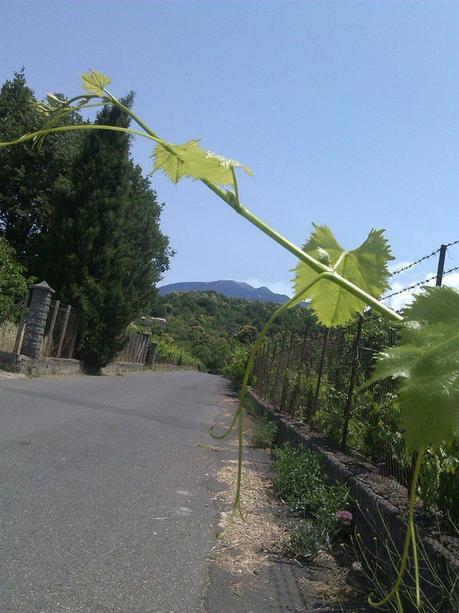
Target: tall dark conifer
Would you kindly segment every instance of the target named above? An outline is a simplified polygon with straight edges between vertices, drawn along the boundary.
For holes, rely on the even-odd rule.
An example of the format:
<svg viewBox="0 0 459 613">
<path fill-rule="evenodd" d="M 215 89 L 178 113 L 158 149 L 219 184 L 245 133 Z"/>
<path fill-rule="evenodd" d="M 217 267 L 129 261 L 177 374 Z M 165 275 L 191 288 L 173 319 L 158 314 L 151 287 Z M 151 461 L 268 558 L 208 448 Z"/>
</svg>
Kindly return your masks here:
<svg viewBox="0 0 459 613">
<path fill-rule="evenodd" d="M 109 362 L 123 346 L 126 327 L 137 316 L 148 309 L 152 294 L 152 285 L 168 264 L 168 240 L 160 232 L 158 224 L 160 210 L 138 168 L 134 168 L 129 155 L 129 138 L 126 134 L 101 131 L 88 132 L 81 154 L 76 158 L 70 178 L 60 180 L 54 199 L 48 257 L 50 263 L 48 277 L 62 299 L 77 307 L 80 318 L 79 354 L 88 369 L 96 371 Z M 98 115 L 96 123 L 123 126 L 129 126 L 129 117 L 117 107 L 105 107 Z M 130 95 L 123 103 L 130 105 L 133 99 Z"/>
</svg>

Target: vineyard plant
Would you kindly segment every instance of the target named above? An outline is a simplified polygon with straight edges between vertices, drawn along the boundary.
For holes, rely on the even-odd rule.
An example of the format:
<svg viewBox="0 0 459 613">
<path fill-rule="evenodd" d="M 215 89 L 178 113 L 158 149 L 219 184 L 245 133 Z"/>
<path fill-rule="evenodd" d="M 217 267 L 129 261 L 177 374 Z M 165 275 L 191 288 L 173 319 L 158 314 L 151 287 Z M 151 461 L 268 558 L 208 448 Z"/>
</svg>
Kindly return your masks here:
<svg viewBox="0 0 459 613">
<path fill-rule="evenodd" d="M 49 134 L 68 131 L 101 130 L 120 131 L 150 140 L 154 144 L 153 161 L 155 170 L 164 172 L 175 184 L 185 178 L 198 180 L 237 213 L 298 258 L 295 274 L 295 296 L 271 316 L 252 347 L 239 394 L 240 402 L 228 431 L 218 437 L 225 437 L 237 424 L 239 437 L 239 467 L 233 513 L 243 515 L 241 503 L 243 406 L 246 395 L 247 386 L 256 355 L 272 325 L 282 313 L 300 301 L 309 300 L 319 322 L 330 328 L 344 325 L 369 307 L 400 326 L 400 344 L 380 352 L 375 370 L 367 385 L 388 377 L 397 379 L 401 421 L 408 451 L 415 454 L 416 459 L 410 494 L 408 526 L 398 574 L 393 587 L 380 602 L 369 601 L 374 607 L 382 607 L 391 600 L 403 612 L 400 592 L 411 550 L 413 560 L 416 589 L 416 608 L 422 609 L 414 512 L 418 480 L 426 450 L 433 450 L 459 439 L 459 293 L 448 287 L 428 288 L 406 309 L 403 317 L 378 300 L 388 287 L 388 262 L 393 258 L 382 230 L 372 230 L 362 244 L 352 251 L 344 251 L 328 226 L 316 225 L 302 249 L 295 245 L 251 212 L 241 201 L 237 178 L 238 170 L 251 175 L 252 171 L 245 165 L 203 149 L 198 140 L 190 140 L 182 144 L 171 143 L 162 138 L 109 91 L 110 78 L 95 70 L 82 75 L 83 92 L 68 101 L 49 93 L 46 101 L 37 105 L 45 120 L 41 129 L 0 145 L 9 146 L 30 142 L 39 149 Z M 65 123 L 75 112 L 110 105 L 125 111 L 137 125 L 138 129 L 98 124 L 72 124 Z"/>
</svg>

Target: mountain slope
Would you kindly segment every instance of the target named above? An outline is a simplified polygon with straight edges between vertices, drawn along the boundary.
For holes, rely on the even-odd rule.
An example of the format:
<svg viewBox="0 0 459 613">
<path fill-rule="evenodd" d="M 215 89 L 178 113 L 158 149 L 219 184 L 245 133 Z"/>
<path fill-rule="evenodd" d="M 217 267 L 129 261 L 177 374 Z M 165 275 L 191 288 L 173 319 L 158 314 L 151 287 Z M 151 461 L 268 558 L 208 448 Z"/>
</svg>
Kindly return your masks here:
<svg viewBox="0 0 459 613">
<path fill-rule="evenodd" d="M 239 298 L 254 301 L 275 303 L 276 304 L 282 304 L 288 301 L 289 297 L 285 295 L 272 292 L 269 288 L 265 287 L 255 288 L 246 283 L 230 280 L 220 280 L 209 282 L 184 282 L 165 285 L 157 288 L 161 297 L 172 292 L 182 292 L 197 291 L 201 292 L 214 291 L 227 297 L 234 298 Z"/>
</svg>

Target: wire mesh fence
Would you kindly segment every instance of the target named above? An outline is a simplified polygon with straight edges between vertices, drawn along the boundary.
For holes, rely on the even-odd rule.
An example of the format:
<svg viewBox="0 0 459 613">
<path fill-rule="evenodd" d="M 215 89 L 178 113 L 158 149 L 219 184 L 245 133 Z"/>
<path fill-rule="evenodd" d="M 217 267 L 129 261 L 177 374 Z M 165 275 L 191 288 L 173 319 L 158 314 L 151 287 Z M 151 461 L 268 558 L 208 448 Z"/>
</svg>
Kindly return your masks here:
<svg viewBox="0 0 459 613">
<path fill-rule="evenodd" d="M 362 390 L 361 385 L 370 377 L 374 363 L 374 354 L 386 347 L 396 343 L 397 331 L 380 318 L 372 314 L 367 314 L 349 327 L 334 330 L 318 329 L 311 330 L 311 325 L 307 326 L 302 339 L 290 335 L 268 341 L 258 355 L 254 371 L 254 387 L 258 394 L 281 411 L 310 426 L 312 430 L 320 432 L 342 449 L 350 449 L 370 459 L 378 468 L 382 475 L 394 477 L 404 485 L 408 485 L 411 464 L 410 455 L 406 452 L 399 416 L 395 383 L 391 380 L 385 380 Z"/>
<path fill-rule="evenodd" d="M 368 310 L 364 315 L 348 326 L 335 329 L 324 329 L 309 321 L 302 338 L 289 332 L 267 340 L 257 356 L 254 368 L 254 388 L 257 394 L 279 410 L 308 425 L 314 431 L 320 432 L 342 449 L 348 449 L 370 460 L 383 476 L 395 478 L 402 485 L 409 486 L 412 472 L 412 458 L 405 446 L 395 381 L 386 379 L 364 387 L 373 372 L 375 355 L 382 350 L 397 344 L 399 331 L 386 320 Z M 428 452 L 420 482 L 419 493 L 427 509 L 442 512 L 449 518 L 459 519 L 459 447 L 445 447 L 435 452 Z M 456 240 L 418 261 L 420 262 L 439 254 L 439 263 L 435 283 L 440 286 L 443 277 L 452 272 L 444 269 L 444 257 L 448 246 L 457 244 Z M 430 278 L 418 285 L 426 285 Z"/>
</svg>

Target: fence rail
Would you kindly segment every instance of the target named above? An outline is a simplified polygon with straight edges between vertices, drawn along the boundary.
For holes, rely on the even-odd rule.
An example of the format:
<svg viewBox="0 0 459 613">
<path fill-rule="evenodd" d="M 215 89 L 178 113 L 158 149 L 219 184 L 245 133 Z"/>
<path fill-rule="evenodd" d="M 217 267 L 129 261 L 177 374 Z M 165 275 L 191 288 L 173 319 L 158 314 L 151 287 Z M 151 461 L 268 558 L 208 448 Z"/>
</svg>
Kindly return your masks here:
<svg viewBox="0 0 459 613">
<path fill-rule="evenodd" d="M 76 313 L 70 305 L 61 304 L 58 299 L 51 302 L 46 322 L 44 335 L 41 352 L 41 356 L 61 358 L 72 358 L 74 354 L 78 331 L 78 319 Z"/>
<path fill-rule="evenodd" d="M 122 362 L 140 364 L 145 364 L 147 360 L 147 356 L 149 345 L 149 334 L 138 334 L 130 333 L 128 339 L 127 344 L 121 352 L 120 351 L 114 361 L 118 363 Z"/>
</svg>

